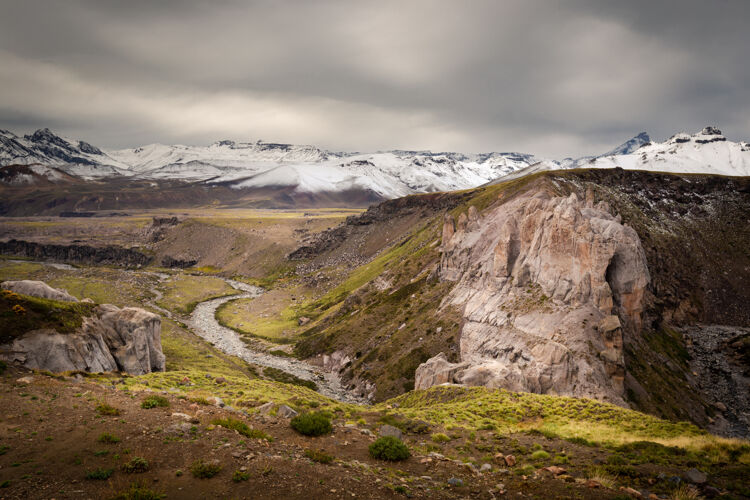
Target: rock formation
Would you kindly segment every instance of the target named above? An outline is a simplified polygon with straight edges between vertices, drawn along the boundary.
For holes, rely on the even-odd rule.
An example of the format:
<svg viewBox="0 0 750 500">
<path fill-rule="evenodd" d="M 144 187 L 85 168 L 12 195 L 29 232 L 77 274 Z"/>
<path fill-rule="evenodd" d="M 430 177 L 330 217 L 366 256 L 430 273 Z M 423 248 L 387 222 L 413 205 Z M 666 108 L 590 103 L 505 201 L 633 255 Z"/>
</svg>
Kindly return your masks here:
<svg viewBox="0 0 750 500">
<path fill-rule="evenodd" d="M 83 318 L 82 326 L 72 333 L 65 334 L 49 329 L 32 330 L 14 339 L 11 343 L 0 346 L 0 359 L 19 363 L 28 368 L 61 372 L 75 370 L 93 372 L 121 371 L 136 375 L 165 370 L 165 358 L 161 346 L 161 321 L 159 316 L 139 308 L 126 307 L 121 309 L 113 305 L 105 304 L 96 307 L 92 316 Z M 72 297 L 41 282 L 4 282 L 1 287 L 8 289 L 7 284 L 14 286 L 14 291 L 43 298 L 55 298 L 51 295 Z M 13 283 L 27 283 L 23 287 Z M 31 286 L 29 283 L 42 285 Z"/>
<path fill-rule="evenodd" d="M 440 278 L 458 283 L 443 303 L 462 306 L 464 323 L 461 330 L 459 363 L 449 363 L 444 355 L 435 356 L 417 368 L 414 387 L 421 389 L 445 382 L 506 388 L 510 390 L 591 397 L 622 404 L 624 391 L 623 329 L 640 330 L 644 291 L 649 281 L 646 258 L 637 233 L 611 214 L 605 202 L 594 205 L 591 192 L 583 202 L 574 193 L 567 197 L 555 196 L 544 190 L 529 192 L 490 210 L 481 217 L 474 207 L 454 221 L 449 214 L 444 221 Z"/>
<path fill-rule="evenodd" d="M 25 280 L 19 281 L 7 281 L 0 283 L 0 288 L 22 294 L 42 298 L 66 302 L 77 302 L 78 300 L 64 290 L 53 288 L 41 281 Z"/>
</svg>

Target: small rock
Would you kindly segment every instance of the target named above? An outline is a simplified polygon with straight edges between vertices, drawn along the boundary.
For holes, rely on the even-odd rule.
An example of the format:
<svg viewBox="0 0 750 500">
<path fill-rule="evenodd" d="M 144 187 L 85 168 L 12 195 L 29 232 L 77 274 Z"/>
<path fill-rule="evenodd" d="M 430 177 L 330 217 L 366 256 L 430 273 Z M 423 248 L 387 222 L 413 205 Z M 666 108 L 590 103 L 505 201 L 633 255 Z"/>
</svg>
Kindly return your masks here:
<svg viewBox="0 0 750 500">
<path fill-rule="evenodd" d="M 430 457 L 434 459 L 441 460 L 445 460 L 445 456 L 439 453 L 435 452 L 431 452 L 427 455 Z"/>
<path fill-rule="evenodd" d="M 480 472 L 484 473 L 487 472 L 491 472 L 492 470 L 492 465 L 488 463 L 484 463 L 480 468 Z"/>
<path fill-rule="evenodd" d="M 268 402 L 256 408 L 259 413 L 263 415 L 268 415 L 275 406 L 276 405 L 272 402 Z"/>
<path fill-rule="evenodd" d="M 226 378 L 222 377 L 218 377 L 214 379 L 214 383 L 217 384 L 226 384 L 227 382 Z"/>
<path fill-rule="evenodd" d="M 388 424 L 384 424 L 379 429 L 379 436 L 389 436 L 394 437 L 398 439 L 402 439 L 402 431 L 397 428 Z"/>
<path fill-rule="evenodd" d="M 312 320 L 308 317 L 303 316 L 298 319 L 298 326 L 303 326 L 310 322 Z"/>
<path fill-rule="evenodd" d="M 463 481 L 459 478 L 452 477 L 448 479 L 447 483 L 452 486 L 459 487 L 463 486 Z"/>
<path fill-rule="evenodd" d="M 628 494 L 636 498 L 642 498 L 642 496 L 640 492 L 632 488 L 628 487 L 621 487 L 620 490 L 627 494 Z"/>
<path fill-rule="evenodd" d="M 497 453 L 494 455 L 494 459 L 495 461 L 500 463 L 504 463 L 504 454 L 502 453 Z"/>
<path fill-rule="evenodd" d="M 544 470 L 545 470 L 552 473 L 553 475 L 558 476 L 565 473 L 566 469 L 563 468 L 558 466 L 548 466 L 550 467 L 545 467 Z"/>
<path fill-rule="evenodd" d="M 516 459 L 514 455 L 506 455 L 504 458 L 505 464 L 509 467 L 513 467 L 516 463 Z"/>
<path fill-rule="evenodd" d="M 678 476 L 673 476 L 669 478 L 668 481 L 676 485 L 679 485 L 682 481 L 680 477 Z"/>
<path fill-rule="evenodd" d="M 722 412 L 726 412 L 727 411 L 727 407 L 724 403 L 720 402 L 716 402 L 715 404 L 714 402 L 714 407 L 718 409 L 718 410 Z"/>
<path fill-rule="evenodd" d="M 704 484 L 707 480 L 706 474 L 702 472 L 695 468 L 692 468 L 684 473 L 684 479 L 694 484 Z"/>
<path fill-rule="evenodd" d="M 277 411 L 277 416 L 281 417 L 282 418 L 292 418 L 298 415 L 298 412 L 293 409 L 290 407 L 284 404 L 280 405 Z"/>
<path fill-rule="evenodd" d="M 179 418 L 188 421 L 190 421 L 192 417 L 191 417 L 185 413 L 175 412 L 171 414 L 172 419 L 173 418 Z"/>
<path fill-rule="evenodd" d="M 593 489 L 597 489 L 602 487 L 602 486 L 599 482 L 592 480 L 588 480 L 585 482 L 585 486 L 588 488 Z"/>
<path fill-rule="evenodd" d="M 502 475 L 506 475 L 510 473 L 509 469 L 501 468 L 497 470 L 497 473 Z"/>
<path fill-rule="evenodd" d="M 225 406 L 225 404 L 221 398 L 217 396 L 214 396 L 214 403 L 216 406 L 223 407 Z"/>
<path fill-rule="evenodd" d="M 16 380 L 17 383 L 26 384 L 30 384 L 33 382 L 34 378 L 31 376 L 25 376 L 27 377 L 23 377 Z"/>
</svg>

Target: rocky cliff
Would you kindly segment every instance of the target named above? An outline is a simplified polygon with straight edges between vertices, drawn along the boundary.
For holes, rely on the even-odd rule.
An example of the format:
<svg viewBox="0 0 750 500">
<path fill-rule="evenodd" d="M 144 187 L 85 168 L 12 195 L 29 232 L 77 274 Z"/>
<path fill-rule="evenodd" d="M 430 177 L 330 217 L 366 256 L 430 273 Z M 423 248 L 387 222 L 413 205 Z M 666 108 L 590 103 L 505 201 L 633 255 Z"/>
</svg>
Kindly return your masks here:
<svg viewBox="0 0 750 500">
<path fill-rule="evenodd" d="M 0 242 L 0 254 L 27 257 L 35 259 L 98 265 L 104 264 L 131 267 L 139 267 L 151 263 L 151 257 L 136 250 L 117 246 L 95 247 L 84 245 L 68 245 L 46 244 L 12 239 L 4 242 Z"/>
<path fill-rule="evenodd" d="M 0 359 L 21 364 L 28 368 L 55 372 L 74 371 L 99 372 L 120 371 L 138 375 L 165 369 L 165 358 L 161 346 L 161 321 L 159 316 L 139 308 L 119 308 L 113 305 L 105 304 L 92 307 L 93 314 L 80 318 L 80 326 L 71 332 L 61 332 L 51 328 L 34 329 L 14 335 L 11 341 L 0 346 Z M 5 282 L 0 285 L 4 290 L 15 290 L 29 296 L 51 299 L 49 289 L 54 290 L 57 296 L 68 295 L 64 291 L 56 290 L 41 282 L 22 282 Z"/>
<path fill-rule="evenodd" d="M 458 283 L 442 303 L 462 306 L 464 322 L 460 334 L 460 363 L 448 363 L 444 356 L 433 357 L 416 370 L 415 388 L 424 388 L 446 382 L 507 388 L 516 391 L 576 395 L 624 404 L 624 378 L 623 329 L 640 330 L 644 293 L 650 279 L 644 251 L 637 233 L 611 214 L 606 202 L 594 205 L 592 195 L 583 201 L 574 193 L 567 197 L 556 196 L 548 190 L 528 192 L 481 215 L 472 206 L 454 222 L 451 216 L 446 217 L 442 233 L 440 279 Z"/>
</svg>

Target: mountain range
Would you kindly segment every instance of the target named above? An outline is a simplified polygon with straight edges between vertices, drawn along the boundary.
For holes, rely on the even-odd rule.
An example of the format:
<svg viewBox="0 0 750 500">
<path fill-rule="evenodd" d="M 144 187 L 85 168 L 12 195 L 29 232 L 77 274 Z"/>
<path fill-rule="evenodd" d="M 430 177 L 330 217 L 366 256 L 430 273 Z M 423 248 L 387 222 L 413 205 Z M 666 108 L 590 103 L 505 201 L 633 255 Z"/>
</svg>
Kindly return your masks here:
<svg viewBox="0 0 750 500">
<path fill-rule="evenodd" d="M 543 159 L 534 155 L 514 152 L 471 154 L 443 152 L 394 150 L 369 153 L 332 152 L 312 146 L 261 142 L 238 142 L 223 140 L 207 146 L 195 146 L 152 144 L 131 149 L 104 150 L 83 141 L 64 138 L 45 128 L 21 137 L 9 131 L 0 130 L 0 165 L 7 166 L 0 182 L 18 185 L 52 182 L 68 182 L 75 178 L 86 181 L 108 179 L 159 180 L 178 181 L 250 191 L 282 189 L 300 194 L 367 192 L 375 199 L 391 199 L 415 193 L 458 190 L 476 187 L 511 174 L 522 175 L 536 171 L 577 168 L 620 168 L 687 173 L 710 173 L 733 176 L 750 176 L 750 143 L 729 141 L 713 126 L 694 134 L 678 133 L 663 142 L 654 142 L 643 132 L 602 155 L 560 160 Z M 34 165 L 33 170 L 18 168 L 8 171 L 10 165 Z"/>
</svg>

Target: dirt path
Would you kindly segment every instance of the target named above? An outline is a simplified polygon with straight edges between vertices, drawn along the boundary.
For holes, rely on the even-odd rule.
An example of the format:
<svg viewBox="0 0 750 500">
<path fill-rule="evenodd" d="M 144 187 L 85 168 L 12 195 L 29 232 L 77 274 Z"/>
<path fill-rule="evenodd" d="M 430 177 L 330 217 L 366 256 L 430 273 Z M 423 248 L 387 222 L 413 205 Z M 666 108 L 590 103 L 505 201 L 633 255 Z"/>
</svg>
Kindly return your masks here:
<svg viewBox="0 0 750 500">
<path fill-rule="evenodd" d="M 365 401 L 346 390 L 342 385 L 337 373 L 324 372 L 309 364 L 296 359 L 276 356 L 260 351 L 254 350 L 241 339 L 238 333 L 219 324 L 215 317 L 217 308 L 228 301 L 246 298 L 255 298 L 263 293 L 263 289 L 225 278 L 227 284 L 244 293 L 218 298 L 199 303 L 195 308 L 188 323 L 193 332 L 210 342 L 217 348 L 226 353 L 240 358 L 250 363 L 257 365 L 276 368 L 305 380 L 316 382 L 320 393 L 340 401 L 355 403 L 364 403 Z"/>
</svg>

